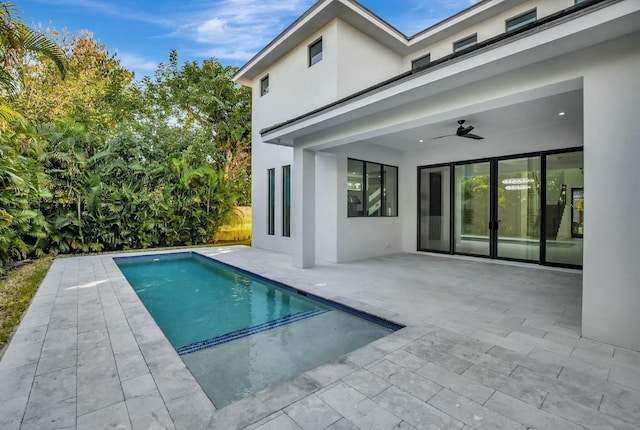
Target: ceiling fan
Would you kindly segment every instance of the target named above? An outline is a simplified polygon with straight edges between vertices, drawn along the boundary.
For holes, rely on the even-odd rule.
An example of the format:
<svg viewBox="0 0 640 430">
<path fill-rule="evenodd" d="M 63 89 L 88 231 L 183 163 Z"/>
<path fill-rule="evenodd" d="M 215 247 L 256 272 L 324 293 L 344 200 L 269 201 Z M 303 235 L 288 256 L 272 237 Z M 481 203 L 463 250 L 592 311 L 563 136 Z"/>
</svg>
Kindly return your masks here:
<svg viewBox="0 0 640 430">
<path fill-rule="evenodd" d="M 473 126 L 464 127 L 465 120 L 458 120 L 457 122 L 459 126 L 456 131 L 456 134 L 445 135 L 432 138 L 432 139 L 438 139 L 446 137 L 455 136 L 462 137 L 479 140 L 484 139 L 484 137 L 471 133 L 474 128 Z"/>
</svg>

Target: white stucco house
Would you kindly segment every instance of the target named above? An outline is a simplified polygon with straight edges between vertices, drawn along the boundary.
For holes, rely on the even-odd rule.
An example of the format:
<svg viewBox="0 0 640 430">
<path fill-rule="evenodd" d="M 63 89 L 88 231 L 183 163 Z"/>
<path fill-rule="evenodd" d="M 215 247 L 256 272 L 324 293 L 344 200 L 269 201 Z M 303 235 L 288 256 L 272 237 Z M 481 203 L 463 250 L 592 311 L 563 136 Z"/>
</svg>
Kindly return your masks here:
<svg viewBox="0 0 640 430">
<path fill-rule="evenodd" d="M 406 36 L 354 0 L 320 0 L 241 68 L 234 79 L 253 89 L 253 246 L 292 254 L 292 264 L 303 269 L 321 261 L 338 263 L 399 252 L 427 252 L 510 260 L 542 265 L 583 268 L 583 336 L 640 351 L 640 178 L 636 172 L 640 171 L 640 0 L 484 0 L 414 35 Z"/>
</svg>

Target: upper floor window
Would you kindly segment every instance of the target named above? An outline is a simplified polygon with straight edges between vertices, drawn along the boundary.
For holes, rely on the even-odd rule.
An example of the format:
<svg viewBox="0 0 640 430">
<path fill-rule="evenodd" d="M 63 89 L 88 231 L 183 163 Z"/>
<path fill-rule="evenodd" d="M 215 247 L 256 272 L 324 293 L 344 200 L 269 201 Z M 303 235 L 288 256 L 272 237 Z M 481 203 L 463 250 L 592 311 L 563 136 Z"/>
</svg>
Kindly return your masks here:
<svg viewBox="0 0 640 430">
<path fill-rule="evenodd" d="M 261 79 L 260 84 L 260 95 L 263 96 L 269 93 L 269 75 L 267 75 Z"/>
<path fill-rule="evenodd" d="M 430 54 L 427 54 L 423 56 L 416 59 L 412 61 L 412 71 L 420 70 L 430 64 Z"/>
<path fill-rule="evenodd" d="M 536 22 L 537 18 L 537 13 L 536 9 L 534 9 L 529 11 L 512 18 L 506 20 L 506 32 L 512 31 L 525 26 L 531 23 Z"/>
<path fill-rule="evenodd" d="M 348 159 L 347 196 L 347 217 L 393 217 L 398 216 L 398 167 L 352 159 Z"/>
<path fill-rule="evenodd" d="M 584 2 L 585 1 L 587 0 L 575 0 L 575 4 L 579 4 Z"/>
<path fill-rule="evenodd" d="M 308 63 L 309 67 L 310 67 L 322 60 L 323 56 L 322 39 L 321 37 L 320 39 L 310 45 L 309 46 L 309 50 Z"/>
<path fill-rule="evenodd" d="M 454 52 L 458 52 L 465 49 L 475 45 L 477 44 L 477 34 L 475 34 L 460 40 L 456 42 L 454 42 L 453 47 Z"/>
</svg>

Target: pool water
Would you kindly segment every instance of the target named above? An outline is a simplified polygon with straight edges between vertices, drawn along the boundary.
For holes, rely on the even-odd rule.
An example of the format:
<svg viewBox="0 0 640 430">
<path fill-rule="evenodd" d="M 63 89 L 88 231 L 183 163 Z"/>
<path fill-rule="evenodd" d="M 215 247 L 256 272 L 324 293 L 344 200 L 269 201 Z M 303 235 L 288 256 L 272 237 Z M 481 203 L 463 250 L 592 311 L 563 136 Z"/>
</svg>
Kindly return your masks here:
<svg viewBox="0 0 640 430">
<path fill-rule="evenodd" d="M 126 257 L 114 259 L 119 267 L 150 313 L 216 407 L 220 408 L 267 387 L 360 347 L 388 334 L 399 327 L 392 323 L 380 321 L 381 325 L 335 308 L 328 302 L 320 299 L 312 300 L 287 287 L 231 267 L 195 253 L 177 253 L 139 257 Z"/>
</svg>

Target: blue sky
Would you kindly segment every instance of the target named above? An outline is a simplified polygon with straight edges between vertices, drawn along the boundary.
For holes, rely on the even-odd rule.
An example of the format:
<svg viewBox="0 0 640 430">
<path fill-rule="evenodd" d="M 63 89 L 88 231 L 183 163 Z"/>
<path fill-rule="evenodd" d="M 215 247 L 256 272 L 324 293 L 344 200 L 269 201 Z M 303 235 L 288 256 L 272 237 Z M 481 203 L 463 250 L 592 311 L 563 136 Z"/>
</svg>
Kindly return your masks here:
<svg viewBox="0 0 640 430">
<path fill-rule="evenodd" d="M 93 32 L 95 38 L 105 45 L 110 52 L 116 52 L 123 65 L 136 72 L 136 78 L 153 73 L 158 63 L 167 61 L 169 49 L 178 50 L 180 60 L 200 60 L 213 56 L 226 65 L 242 65 L 313 4 L 315 0 L 121 0 L 13 0 L 26 24 L 43 28 L 68 29 L 72 34 L 84 29 Z M 411 35 L 469 6 L 479 0 L 361 0 L 362 4 L 407 35 Z"/>
</svg>

